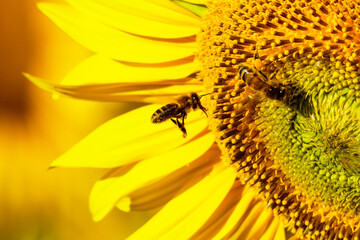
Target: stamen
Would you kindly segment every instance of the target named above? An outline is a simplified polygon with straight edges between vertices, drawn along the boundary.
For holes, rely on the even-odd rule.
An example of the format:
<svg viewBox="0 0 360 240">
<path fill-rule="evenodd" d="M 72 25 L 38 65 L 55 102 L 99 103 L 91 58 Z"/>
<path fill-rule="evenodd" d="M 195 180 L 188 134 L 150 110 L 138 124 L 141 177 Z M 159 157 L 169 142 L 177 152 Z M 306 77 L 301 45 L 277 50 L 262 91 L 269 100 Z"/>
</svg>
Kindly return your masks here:
<svg viewBox="0 0 360 240">
<path fill-rule="evenodd" d="M 354 154 L 360 146 L 356 139 L 360 139 L 360 117 L 358 113 L 360 108 L 360 52 L 360 30 L 359 9 L 350 1 L 307 1 L 299 0 L 262 2 L 251 0 L 247 2 L 222 0 L 209 2 L 209 10 L 202 33 L 197 37 L 200 48 L 198 58 L 201 63 L 205 83 L 213 94 L 209 102 L 210 127 L 216 135 L 217 141 L 224 156 L 224 162 L 237 170 L 239 182 L 247 183 L 257 190 L 274 212 L 286 219 L 291 230 L 301 237 L 330 239 L 334 238 L 347 239 L 360 239 L 360 190 L 360 160 Z M 247 64 L 263 74 L 267 85 L 285 92 L 284 98 L 270 98 L 260 90 L 255 90 L 250 85 L 262 83 L 250 83 L 239 77 L 239 67 Z"/>
</svg>

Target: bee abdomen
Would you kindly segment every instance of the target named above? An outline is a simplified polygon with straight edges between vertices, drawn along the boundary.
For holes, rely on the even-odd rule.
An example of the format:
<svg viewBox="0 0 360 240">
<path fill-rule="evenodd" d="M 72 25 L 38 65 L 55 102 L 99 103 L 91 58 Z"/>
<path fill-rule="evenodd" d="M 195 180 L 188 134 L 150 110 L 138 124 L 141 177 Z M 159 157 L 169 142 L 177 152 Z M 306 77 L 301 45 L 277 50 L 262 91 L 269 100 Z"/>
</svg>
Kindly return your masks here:
<svg viewBox="0 0 360 240">
<path fill-rule="evenodd" d="M 174 103 L 171 103 L 164 106 L 159 109 L 152 115 L 151 120 L 152 123 L 160 123 L 165 121 L 172 117 L 174 117 L 177 115 L 178 107 L 179 109 L 178 104 Z"/>
</svg>

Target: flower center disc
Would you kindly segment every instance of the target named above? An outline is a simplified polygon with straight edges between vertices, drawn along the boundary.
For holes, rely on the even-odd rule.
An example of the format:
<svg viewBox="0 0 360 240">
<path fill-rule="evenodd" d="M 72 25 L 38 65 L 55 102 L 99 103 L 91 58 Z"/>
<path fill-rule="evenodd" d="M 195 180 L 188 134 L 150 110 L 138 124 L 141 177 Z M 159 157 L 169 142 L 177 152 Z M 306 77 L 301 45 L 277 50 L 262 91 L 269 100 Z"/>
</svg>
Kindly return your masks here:
<svg viewBox="0 0 360 240">
<path fill-rule="evenodd" d="M 287 222 L 290 229 L 301 237 L 331 239 L 360 239 L 360 83 L 359 58 L 360 48 L 359 2 L 349 1 L 302 1 L 298 0 L 286 1 L 275 0 L 259 1 L 222 1 L 210 1 L 208 14 L 204 19 L 204 25 L 198 37 L 199 49 L 198 58 L 202 65 L 201 77 L 212 94 L 208 104 L 211 130 L 216 134 L 217 142 L 223 153 L 224 161 L 238 170 L 239 180 L 258 189 L 259 195 L 271 208 Z M 268 91 L 256 87 L 256 80 L 248 80 L 241 76 L 238 69 L 245 66 L 264 75 L 266 89 L 284 89 L 285 97 L 270 96 Z"/>
</svg>

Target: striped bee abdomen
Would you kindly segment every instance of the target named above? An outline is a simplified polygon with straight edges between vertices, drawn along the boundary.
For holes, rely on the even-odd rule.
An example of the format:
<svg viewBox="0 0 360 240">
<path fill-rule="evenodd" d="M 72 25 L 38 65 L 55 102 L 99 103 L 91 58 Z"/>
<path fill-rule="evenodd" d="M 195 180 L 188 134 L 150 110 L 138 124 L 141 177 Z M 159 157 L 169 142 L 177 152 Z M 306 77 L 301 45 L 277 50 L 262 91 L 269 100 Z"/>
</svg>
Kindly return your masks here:
<svg viewBox="0 0 360 240">
<path fill-rule="evenodd" d="M 154 113 L 151 118 L 151 122 L 154 123 L 160 123 L 165 121 L 169 119 L 170 118 L 175 117 L 179 114 L 181 109 L 177 103 L 170 103 L 160 108 L 156 111 Z"/>
</svg>

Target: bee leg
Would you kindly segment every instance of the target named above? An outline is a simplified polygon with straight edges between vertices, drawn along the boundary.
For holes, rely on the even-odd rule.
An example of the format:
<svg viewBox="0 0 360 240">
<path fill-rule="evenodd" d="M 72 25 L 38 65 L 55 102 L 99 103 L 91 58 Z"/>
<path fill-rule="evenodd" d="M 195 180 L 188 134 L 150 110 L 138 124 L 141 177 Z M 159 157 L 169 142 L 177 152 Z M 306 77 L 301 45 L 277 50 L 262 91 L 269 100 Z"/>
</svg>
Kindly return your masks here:
<svg viewBox="0 0 360 240">
<path fill-rule="evenodd" d="M 184 121 L 187 115 L 185 111 L 184 111 L 182 119 L 181 128 L 179 124 L 179 126 L 183 133 L 183 134 L 184 139 L 187 135 L 187 132 L 185 128 L 185 124 Z M 180 125 L 180 122 L 179 123 Z"/>
<path fill-rule="evenodd" d="M 174 124 L 178 126 L 178 127 L 183 133 L 183 135 L 184 139 L 187 135 L 187 133 L 183 123 L 180 123 L 179 118 L 176 118 L 176 122 L 174 119 L 170 119 Z"/>
<path fill-rule="evenodd" d="M 177 121 L 173 120 L 175 119 L 170 119 L 174 124 L 178 126 Z"/>
<path fill-rule="evenodd" d="M 185 115 L 182 120 L 182 122 L 181 124 L 177 118 L 177 120 L 178 126 L 183 133 L 183 135 L 184 139 L 187 135 L 187 132 L 184 125 L 184 121 Z"/>
</svg>

